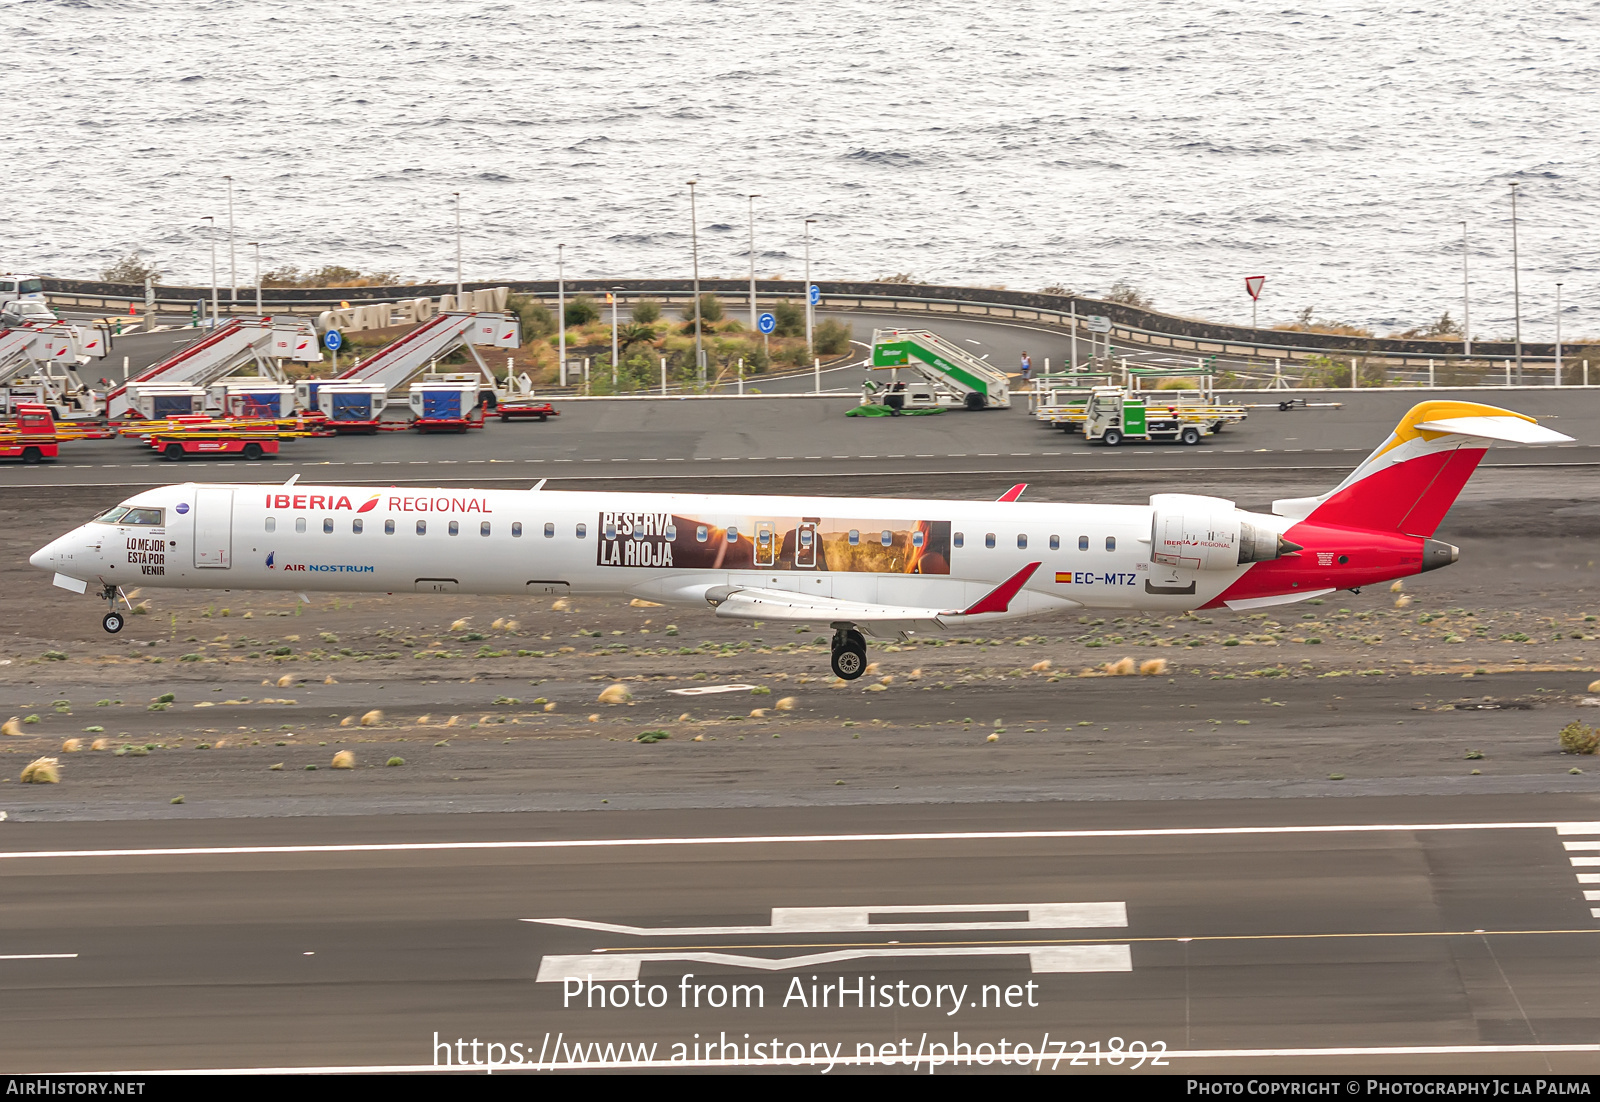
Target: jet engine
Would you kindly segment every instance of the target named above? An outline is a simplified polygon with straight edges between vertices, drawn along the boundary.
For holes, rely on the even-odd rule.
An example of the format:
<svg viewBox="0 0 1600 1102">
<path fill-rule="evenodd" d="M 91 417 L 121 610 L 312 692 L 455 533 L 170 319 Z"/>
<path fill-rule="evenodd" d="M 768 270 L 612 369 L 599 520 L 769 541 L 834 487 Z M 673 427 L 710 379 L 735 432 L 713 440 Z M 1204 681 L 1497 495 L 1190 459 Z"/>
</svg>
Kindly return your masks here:
<svg viewBox="0 0 1600 1102">
<path fill-rule="evenodd" d="M 1285 539 L 1277 532 L 1251 520 L 1252 514 L 1240 512 L 1230 500 L 1196 495 L 1166 494 L 1151 496 L 1152 515 L 1151 558 L 1154 563 L 1187 569 L 1208 570 L 1228 570 L 1254 562 L 1269 561 L 1300 550 L 1301 546 Z"/>
</svg>

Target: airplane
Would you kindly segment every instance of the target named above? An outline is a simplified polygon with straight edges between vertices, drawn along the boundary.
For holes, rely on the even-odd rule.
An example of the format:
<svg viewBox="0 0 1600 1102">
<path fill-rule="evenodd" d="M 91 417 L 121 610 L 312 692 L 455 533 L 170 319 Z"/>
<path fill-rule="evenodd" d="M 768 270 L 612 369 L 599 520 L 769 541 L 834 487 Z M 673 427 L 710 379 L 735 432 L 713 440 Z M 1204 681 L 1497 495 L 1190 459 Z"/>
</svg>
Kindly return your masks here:
<svg viewBox="0 0 1600 1102">
<path fill-rule="evenodd" d="M 1245 512 L 1225 498 L 1177 493 L 1154 494 L 1147 505 L 1022 503 L 1020 485 L 993 502 L 584 491 L 444 489 L 301 484 L 168 485 L 139 492 L 31 555 L 31 565 L 54 573 L 54 585 L 83 594 L 93 584 L 111 607 L 102 624 L 112 634 L 125 625 L 117 603 L 125 587 L 292 591 L 328 591 L 630 596 L 668 604 L 708 606 L 721 618 L 830 626 L 833 673 L 853 681 L 866 669 L 866 635 L 885 640 L 1081 609 L 1163 612 L 1274 607 L 1438 569 L 1457 561 L 1459 549 L 1432 536 L 1492 441 L 1547 445 L 1571 440 L 1522 414 L 1466 401 L 1425 401 L 1409 410 L 1386 440 L 1339 485 L 1321 496 L 1274 501 L 1270 513 Z"/>
</svg>

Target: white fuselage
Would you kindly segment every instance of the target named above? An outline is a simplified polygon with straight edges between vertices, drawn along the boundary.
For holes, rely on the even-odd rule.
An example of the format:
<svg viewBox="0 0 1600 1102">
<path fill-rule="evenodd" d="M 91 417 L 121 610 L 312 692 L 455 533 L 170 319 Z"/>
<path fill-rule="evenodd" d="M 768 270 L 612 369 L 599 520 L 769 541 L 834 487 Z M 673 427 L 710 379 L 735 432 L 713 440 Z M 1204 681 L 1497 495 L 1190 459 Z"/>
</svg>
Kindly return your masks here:
<svg viewBox="0 0 1600 1102">
<path fill-rule="evenodd" d="M 630 595 L 667 603 L 701 604 L 716 587 L 749 586 L 843 602 L 961 610 L 1031 563 L 1040 564 L 1005 612 L 981 619 L 1011 618 L 1077 608 L 1176 610 L 1198 607 L 1215 598 L 1249 568 L 1180 570 L 1151 563 L 1152 507 L 894 499 L 394 488 L 347 486 L 186 484 L 143 491 L 125 501 L 144 523 L 95 520 L 38 551 L 32 563 L 88 585 L 246 590 Z"/>
</svg>

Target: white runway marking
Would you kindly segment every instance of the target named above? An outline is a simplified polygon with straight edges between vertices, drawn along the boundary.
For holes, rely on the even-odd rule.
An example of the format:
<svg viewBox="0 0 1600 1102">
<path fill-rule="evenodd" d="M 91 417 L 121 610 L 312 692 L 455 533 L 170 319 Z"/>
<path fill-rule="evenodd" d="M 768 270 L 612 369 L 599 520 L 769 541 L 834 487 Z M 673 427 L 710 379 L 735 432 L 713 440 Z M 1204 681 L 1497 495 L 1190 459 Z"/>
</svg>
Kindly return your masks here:
<svg viewBox="0 0 1600 1102">
<path fill-rule="evenodd" d="M 930 932 L 1125 927 L 1128 920 L 1125 902 L 1012 903 L 948 905 L 813 907 L 773 907 L 769 925 L 745 925 L 655 928 L 568 918 L 521 919 L 526 922 L 589 930 L 627 936 L 724 936 L 787 933 L 841 933 L 871 931 Z M 871 915 L 936 914 L 982 914 L 1024 912 L 1026 919 L 1014 920 L 962 922 L 871 922 Z"/>
<path fill-rule="evenodd" d="M 0 860 L 116 857 L 453 851 L 539 849 L 636 848 L 675 846 L 782 844 L 1056 840 L 1110 838 L 1231 837 L 1259 835 L 1298 835 L 1392 833 L 1485 830 L 1556 830 L 1558 834 L 1600 834 L 1600 822 L 1549 821 L 1545 822 L 1506 822 L 1276 826 L 1244 827 L 942 832 L 729 836 L 596 839 L 326 844 L 17 851 L 0 851 Z M 1600 864 L 1600 858 L 1573 858 L 1577 862 Z"/>
<path fill-rule="evenodd" d="M 32 960 L 55 959 L 75 959 L 80 955 L 76 953 L 56 953 L 54 954 L 6 954 L 0 955 L 0 960 Z"/>
<path fill-rule="evenodd" d="M 776 958 L 719 952 L 616 953 L 603 955 L 544 955 L 535 982 L 561 982 L 569 977 L 608 981 L 632 981 L 638 978 L 642 962 L 687 962 L 772 971 L 814 967 L 853 960 L 887 958 L 1029 956 L 1032 972 L 1132 972 L 1130 947 L 1126 945 L 1072 946 L 1040 948 L 1000 945 L 952 947 L 894 947 L 839 950 Z"/>
</svg>

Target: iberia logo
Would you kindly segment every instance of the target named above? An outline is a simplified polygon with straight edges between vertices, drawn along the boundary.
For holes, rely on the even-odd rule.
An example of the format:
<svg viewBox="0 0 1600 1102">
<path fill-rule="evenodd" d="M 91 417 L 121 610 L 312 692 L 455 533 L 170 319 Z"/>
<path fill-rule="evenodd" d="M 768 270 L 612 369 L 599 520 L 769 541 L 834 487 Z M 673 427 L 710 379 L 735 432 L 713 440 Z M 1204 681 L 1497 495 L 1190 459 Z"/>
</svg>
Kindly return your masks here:
<svg viewBox="0 0 1600 1102">
<path fill-rule="evenodd" d="M 358 513 L 363 513 L 373 510 L 381 499 L 382 494 L 374 494 L 372 498 L 359 507 L 356 511 Z"/>
</svg>

